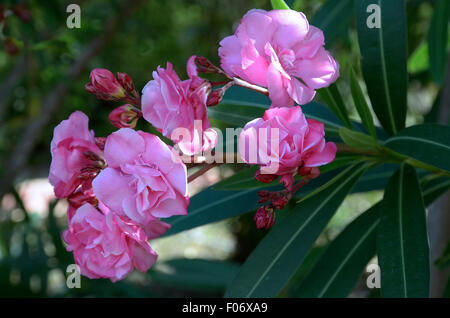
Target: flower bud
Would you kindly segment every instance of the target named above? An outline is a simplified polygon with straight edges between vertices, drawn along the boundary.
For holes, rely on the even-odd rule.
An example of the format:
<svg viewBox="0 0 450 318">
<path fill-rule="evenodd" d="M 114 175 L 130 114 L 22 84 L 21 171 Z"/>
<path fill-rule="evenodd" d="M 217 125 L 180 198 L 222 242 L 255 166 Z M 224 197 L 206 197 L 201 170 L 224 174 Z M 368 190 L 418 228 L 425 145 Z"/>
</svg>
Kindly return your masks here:
<svg viewBox="0 0 450 318">
<path fill-rule="evenodd" d="M 113 73 L 106 69 L 101 68 L 97 68 L 91 71 L 90 76 L 91 83 L 93 87 L 98 98 L 106 100 L 116 100 L 126 97 L 125 90 L 114 76 Z M 90 93 L 92 89 L 89 85 L 86 88 Z"/>
<path fill-rule="evenodd" d="M 260 203 L 264 203 L 268 202 L 271 198 L 271 193 L 269 191 L 265 190 L 260 190 L 259 192 L 258 190 L 258 195 L 260 198 L 261 199 L 257 202 Z"/>
<path fill-rule="evenodd" d="M 284 196 L 278 193 L 272 198 L 272 204 L 276 209 L 281 210 L 283 209 L 288 202 L 288 199 Z"/>
<path fill-rule="evenodd" d="M 6 53 L 11 56 L 14 56 L 18 54 L 20 50 L 18 45 L 16 41 L 13 38 L 9 37 L 4 40 L 3 41 L 3 48 Z"/>
<path fill-rule="evenodd" d="M 287 190 L 291 191 L 294 181 L 294 177 L 290 174 L 284 174 L 280 179 L 280 184 L 283 184 Z"/>
<path fill-rule="evenodd" d="M 320 175 L 320 171 L 318 167 L 302 167 L 298 169 L 298 173 L 303 176 L 307 179 L 312 179 L 316 178 Z"/>
<path fill-rule="evenodd" d="M 220 103 L 223 97 L 224 93 L 225 92 L 221 89 L 220 89 L 212 91 L 208 96 L 207 101 L 207 106 L 214 106 Z"/>
<path fill-rule="evenodd" d="M 254 178 L 259 181 L 263 183 L 270 183 L 274 181 L 278 176 L 277 175 L 269 174 L 261 174 L 260 169 L 258 169 L 255 174 Z"/>
<path fill-rule="evenodd" d="M 269 229 L 273 226 L 275 219 L 275 214 L 273 210 L 274 209 L 269 206 L 264 206 L 257 209 L 254 219 L 256 223 L 256 227 L 259 229 Z"/>
<path fill-rule="evenodd" d="M 195 61 L 197 64 L 197 71 L 200 73 L 219 73 L 220 70 L 206 58 L 197 56 L 196 58 L 195 56 Z"/>
<path fill-rule="evenodd" d="M 131 78 L 128 74 L 119 72 L 117 74 L 117 79 L 118 81 L 125 90 L 130 93 L 135 93 L 135 89 L 134 84 Z"/>
<path fill-rule="evenodd" d="M 109 119 L 113 126 L 117 128 L 133 128 L 137 125 L 137 121 L 141 115 L 140 110 L 129 104 L 125 104 L 113 110 L 109 115 Z"/>
<path fill-rule="evenodd" d="M 29 23 L 31 21 L 32 17 L 30 10 L 29 10 L 22 4 L 21 4 L 14 6 L 12 9 L 13 13 L 21 20 L 25 23 Z"/>
</svg>

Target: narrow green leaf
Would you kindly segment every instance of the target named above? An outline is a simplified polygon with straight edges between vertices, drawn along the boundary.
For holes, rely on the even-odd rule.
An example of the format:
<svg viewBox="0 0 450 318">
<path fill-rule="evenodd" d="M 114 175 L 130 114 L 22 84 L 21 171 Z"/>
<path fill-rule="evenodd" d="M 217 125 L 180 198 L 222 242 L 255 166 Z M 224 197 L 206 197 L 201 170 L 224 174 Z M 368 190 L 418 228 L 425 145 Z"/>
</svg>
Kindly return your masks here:
<svg viewBox="0 0 450 318">
<path fill-rule="evenodd" d="M 377 137 L 372 115 L 361 88 L 359 84 L 353 68 L 352 67 L 350 77 L 350 83 L 351 91 L 355 106 L 359 115 L 364 126 L 372 137 L 377 141 Z"/>
<path fill-rule="evenodd" d="M 338 89 L 336 84 L 333 84 L 328 87 L 318 90 L 319 95 L 338 118 L 344 123 L 347 128 L 352 128 L 348 114 L 347 110 L 344 103 L 341 95 Z"/>
<path fill-rule="evenodd" d="M 450 266 L 450 242 L 449 242 L 446 247 L 443 253 L 440 258 L 435 261 L 435 265 L 440 268 L 443 269 L 444 269 Z"/>
<path fill-rule="evenodd" d="M 441 86 L 444 75 L 447 56 L 447 42 L 450 12 L 450 2 L 447 0 L 435 0 L 433 13 L 428 34 L 428 52 L 430 69 L 430 74 L 433 80 L 439 85 Z"/>
<path fill-rule="evenodd" d="M 442 298 L 450 298 L 450 277 L 447 282 L 446 287 L 444 289 L 442 296 Z"/>
<path fill-rule="evenodd" d="M 188 290 L 203 291 L 208 291 L 223 292 L 236 275 L 239 269 L 239 265 L 235 263 L 221 261 L 201 259 L 174 259 L 161 263 L 157 263 L 155 267 L 147 273 L 151 276 L 153 282 L 167 286 L 171 286 Z"/>
<path fill-rule="evenodd" d="M 365 134 L 359 132 L 353 131 L 347 128 L 343 127 L 344 128 L 340 128 L 339 133 L 340 136 L 345 143 L 350 146 L 359 149 L 371 149 L 375 150 L 376 149 L 378 145 L 376 141 L 371 137 Z"/>
<path fill-rule="evenodd" d="M 283 9 L 288 10 L 290 9 L 288 5 L 282 0 L 271 0 L 271 4 L 273 9 L 276 10 L 281 10 Z"/>
<path fill-rule="evenodd" d="M 323 5 L 315 15 L 310 24 L 320 28 L 324 32 L 325 42 L 328 48 L 338 37 L 344 37 L 347 35 L 350 28 L 351 19 L 353 14 L 353 4 L 354 0 L 329 0 Z"/>
<path fill-rule="evenodd" d="M 407 106 L 407 70 L 406 17 L 405 0 L 359 0 L 355 2 L 359 44 L 362 58 L 361 63 L 364 77 L 373 109 L 381 124 L 390 135 L 394 135 L 405 126 L 405 122 Z M 380 27 L 370 24 L 377 20 L 377 13 L 380 13 Z M 368 12 L 368 8 L 373 10 Z"/>
<path fill-rule="evenodd" d="M 383 297 L 429 297 L 430 272 L 428 239 L 426 225 L 426 213 L 420 185 L 414 168 L 406 164 L 402 164 L 399 169 L 389 181 L 381 204 L 380 221 L 378 232 L 377 243 L 378 258 L 381 271 L 381 292 Z"/>
<path fill-rule="evenodd" d="M 427 164 L 450 172 L 450 126 L 434 124 L 423 124 L 409 127 L 403 130 L 396 136 L 392 137 L 385 142 L 383 145 L 401 154 L 412 158 Z"/>
<path fill-rule="evenodd" d="M 314 267 L 296 289 L 295 297 L 347 297 L 352 290 L 368 262 L 376 253 L 376 244 L 377 228 L 379 221 L 379 214 L 381 203 L 377 203 L 372 207 L 362 214 L 351 223 L 332 241 Z M 424 182 L 423 191 L 423 197 L 424 201 L 427 206 L 450 188 L 450 179 L 446 178 L 438 178 L 428 182 Z"/>
<path fill-rule="evenodd" d="M 230 287 L 224 297 L 272 297 L 276 296 L 296 270 L 313 244 L 344 199 L 366 168 L 366 165 L 352 165 L 335 178 L 329 182 L 327 187 L 321 192 L 298 205 L 278 224 L 268 234 L 248 258 Z"/>
<path fill-rule="evenodd" d="M 378 203 L 357 218 L 349 225 L 340 234 L 329 246 L 319 261 L 298 287 L 295 297 L 345 297 L 350 293 L 360 276 L 362 271 L 369 261 L 375 255 L 376 249 L 376 232 L 379 220 L 379 209 L 380 205 Z"/>
<path fill-rule="evenodd" d="M 211 187 L 192 197 L 189 206 L 187 215 L 176 216 L 169 218 L 167 222 L 172 226 L 164 235 L 167 236 L 186 230 L 210 223 L 237 216 L 257 208 L 259 204 L 256 202 L 260 199 L 257 194 L 258 189 L 252 189 L 240 191 L 215 191 Z"/>
</svg>

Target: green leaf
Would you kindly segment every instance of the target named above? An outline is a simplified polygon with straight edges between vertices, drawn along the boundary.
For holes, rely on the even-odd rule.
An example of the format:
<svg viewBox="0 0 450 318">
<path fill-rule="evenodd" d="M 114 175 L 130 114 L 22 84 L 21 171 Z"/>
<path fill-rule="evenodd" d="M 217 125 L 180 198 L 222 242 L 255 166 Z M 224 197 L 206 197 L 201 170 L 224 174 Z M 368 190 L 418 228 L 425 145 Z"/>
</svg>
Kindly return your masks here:
<svg viewBox="0 0 450 318">
<path fill-rule="evenodd" d="M 449 278 L 446 285 L 442 295 L 442 298 L 450 298 L 450 278 Z"/>
<path fill-rule="evenodd" d="M 288 10 L 290 9 L 288 5 L 282 0 L 271 0 L 271 4 L 273 9 L 276 10 L 281 10 L 283 9 Z"/>
<path fill-rule="evenodd" d="M 335 83 L 328 87 L 318 90 L 319 95 L 333 112 L 345 125 L 347 127 L 351 129 L 352 127 L 348 114 L 347 110 L 344 103 L 341 95 Z"/>
<path fill-rule="evenodd" d="M 187 215 L 174 216 L 165 221 L 172 226 L 163 236 L 167 236 L 203 225 L 214 222 L 237 216 L 257 208 L 259 198 L 257 194 L 258 189 L 252 189 L 240 191 L 215 191 L 211 187 L 192 197 L 189 206 Z"/>
<path fill-rule="evenodd" d="M 325 42 L 328 48 L 337 38 L 345 36 L 350 28 L 350 24 L 353 13 L 353 0 L 329 0 L 318 10 L 310 24 L 319 28 L 324 32 Z"/>
<path fill-rule="evenodd" d="M 402 164 L 399 169 L 389 181 L 381 204 L 380 221 L 378 232 L 377 244 L 378 258 L 381 271 L 381 292 L 383 297 L 429 297 L 430 272 L 428 239 L 426 225 L 426 213 L 420 185 L 414 168 L 406 164 Z"/>
<path fill-rule="evenodd" d="M 368 262 L 376 253 L 376 244 L 377 228 L 379 221 L 379 213 L 381 204 L 377 203 L 368 210 L 360 215 L 341 232 L 329 245 L 319 260 L 305 278 L 298 286 L 294 295 L 296 297 L 347 297 L 352 290 Z M 424 201 L 427 206 L 450 188 L 450 179 L 441 177 L 427 182 L 423 182 L 423 195 Z"/>
<path fill-rule="evenodd" d="M 295 297 L 345 297 L 352 291 L 364 268 L 376 252 L 376 232 L 379 220 L 379 209 L 380 205 L 377 204 L 357 218 L 341 232 L 337 238 L 330 244 L 318 262 L 307 276 L 299 285 Z"/>
<path fill-rule="evenodd" d="M 444 76 L 447 54 L 447 43 L 450 9 L 450 2 L 447 0 L 435 0 L 433 13 L 428 34 L 428 50 L 430 70 L 430 74 L 433 80 L 439 85 L 441 85 Z"/>
<path fill-rule="evenodd" d="M 233 100 L 223 100 L 219 105 L 212 107 L 208 107 L 208 117 L 216 119 L 221 121 L 234 127 L 243 127 L 250 121 L 263 116 L 265 111 L 269 107 L 259 104 L 246 102 Z"/>
<path fill-rule="evenodd" d="M 228 99 L 224 99 L 219 105 L 208 108 L 208 116 L 221 121 L 233 127 L 244 127 L 249 122 L 264 115 L 264 112 L 270 107 L 267 105 L 261 104 L 257 102 L 250 102 Z M 337 135 L 339 128 L 343 126 L 342 124 L 326 106 L 313 102 L 302 106 L 302 110 L 307 118 L 314 119 L 324 123 L 326 133 Z"/>
<path fill-rule="evenodd" d="M 239 265 L 234 263 L 221 261 L 200 259 L 174 259 L 161 263 L 157 263 L 155 267 L 148 273 L 154 282 L 167 286 L 171 286 L 188 290 L 203 291 L 211 291 L 224 292 L 229 284 L 236 275 L 239 269 Z"/>
<path fill-rule="evenodd" d="M 272 297 L 276 296 L 289 279 L 295 272 L 314 243 L 341 203 L 367 167 L 363 165 L 352 165 L 331 181 L 321 192 L 298 205 L 278 224 L 270 231 L 249 257 L 226 293 L 224 297 Z"/>
<path fill-rule="evenodd" d="M 435 265 L 442 269 L 444 269 L 450 266 L 450 242 L 449 242 L 446 247 L 443 253 L 440 258 L 435 261 Z"/>
<path fill-rule="evenodd" d="M 372 115 L 361 88 L 359 84 L 353 68 L 352 67 L 350 77 L 350 83 L 351 91 L 355 106 L 359 115 L 364 126 L 372 137 L 377 141 L 377 137 Z"/>
<path fill-rule="evenodd" d="M 426 71 L 429 67 L 428 45 L 425 41 L 411 54 L 411 55 L 408 60 L 408 64 L 407 68 L 409 73 L 414 74 Z"/>
<path fill-rule="evenodd" d="M 405 122 L 407 106 L 407 68 L 406 19 L 405 0 L 360 0 L 355 2 L 359 44 L 362 58 L 361 60 L 363 73 L 373 108 L 381 124 L 390 135 L 394 135 L 405 126 Z M 369 28 L 367 22 L 371 22 L 374 13 L 367 12 L 367 8 L 373 4 L 378 5 L 381 18 L 381 27 Z"/>
<path fill-rule="evenodd" d="M 340 128 L 339 133 L 340 136 L 345 143 L 350 146 L 357 149 L 371 149 L 375 150 L 378 146 L 377 142 L 371 137 L 365 134 L 359 132 L 353 131 L 347 128 L 343 127 L 344 128 Z"/>
<path fill-rule="evenodd" d="M 450 126 L 447 126 L 435 124 L 423 124 L 409 127 L 403 130 L 396 136 L 389 138 L 384 144 L 384 146 L 395 151 L 396 152 L 432 166 L 445 170 L 450 172 Z"/>
</svg>

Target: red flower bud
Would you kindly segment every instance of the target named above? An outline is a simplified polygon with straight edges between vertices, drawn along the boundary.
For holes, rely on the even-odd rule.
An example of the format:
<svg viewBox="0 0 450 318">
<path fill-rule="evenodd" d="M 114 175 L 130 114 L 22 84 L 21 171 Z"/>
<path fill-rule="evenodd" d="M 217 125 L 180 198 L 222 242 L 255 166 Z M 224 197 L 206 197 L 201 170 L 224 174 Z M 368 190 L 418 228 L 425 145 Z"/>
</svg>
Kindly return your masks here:
<svg viewBox="0 0 450 318">
<path fill-rule="evenodd" d="M 131 78 L 128 74 L 119 72 L 117 74 L 117 79 L 118 81 L 125 90 L 130 93 L 135 93 L 135 89 L 134 84 Z"/>
<path fill-rule="evenodd" d="M 213 64 L 207 59 L 206 58 L 197 56 L 195 59 L 195 61 L 197 64 L 197 71 L 200 73 L 219 73 L 220 71 L 220 69 Z"/>
<path fill-rule="evenodd" d="M 215 90 L 210 93 L 207 99 L 207 106 L 214 106 L 220 103 L 223 97 L 224 93 L 225 92 L 221 89 L 217 89 L 219 90 Z"/>
<path fill-rule="evenodd" d="M 113 110 L 109 115 L 109 119 L 112 124 L 117 128 L 133 128 L 137 125 L 137 121 L 141 115 L 140 110 L 129 104 L 125 104 Z"/>
<path fill-rule="evenodd" d="M 277 175 L 267 174 L 261 174 L 260 170 L 258 169 L 255 174 L 254 178 L 259 181 L 263 183 L 270 183 L 274 181 L 278 176 Z"/>
<path fill-rule="evenodd" d="M 90 80 L 93 87 L 98 98 L 106 100 L 117 100 L 125 97 L 125 90 L 114 76 L 109 70 L 101 68 L 97 68 L 92 70 L 90 74 Z M 86 89 L 91 92 L 92 88 L 87 85 Z"/>
<path fill-rule="evenodd" d="M 7 37 L 3 42 L 3 46 L 4 50 L 8 55 L 13 56 L 17 55 L 19 52 L 19 48 L 15 40 L 10 37 Z"/>
<path fill-rule="evenodd" d="M 273 226 L 275 219 L 275 214 L 272 208 L 268 206 L 264 206 L 257 209 L 254 219 L 256 223 L 256 227 L 259 229 L 269 229 Z"/>
<path fill-rule="evenodd" d="M 288 199 L 284 196 L 278 193 L 272 198 L 272 204 L 276 209 L 281 210 L 283 209 L 288 202 Z"/>
<path fill-rule="evenodd" d="M 32 17 L 31 14 L 30 10 L 27 9 L 24 5 L 20 4 L 15 6 L 12 8 L 13 13 L 21 20 L 25 23 L 26 23 L 30 22 Z"/>
<path fill-rule="evenodd" d="M 285 174 L 287 175 L 283 175 L 280 179 L 280 184 L 283 184 L 287 190 L 291 191 L 294 181 L 294 177 L 290 174 Z"/>
<path fill-rule="evenodd" d="M 260 190 L 259 192 L 258 190 L 258 195 L 260 198 L 261 199 L 257 202 L 260 203 L 264 203 L 268 202 L 271 198 L 271 192 L 270 192 L 266 190 Z"/>
<path fill-rule="evenodd" d="M 320 175 L 320 171 L 318 167 L 302 167 L 298 169 L 298 173 L 308 179 L 312 179 L 316 178 Z"/>
<path fill-rule="evenodd" d="M 3 5 L 0 5 L 0 22 L 4 21 L 5 15 L 4 17 L 5 11 L 5 9 Z"/>
</svg>

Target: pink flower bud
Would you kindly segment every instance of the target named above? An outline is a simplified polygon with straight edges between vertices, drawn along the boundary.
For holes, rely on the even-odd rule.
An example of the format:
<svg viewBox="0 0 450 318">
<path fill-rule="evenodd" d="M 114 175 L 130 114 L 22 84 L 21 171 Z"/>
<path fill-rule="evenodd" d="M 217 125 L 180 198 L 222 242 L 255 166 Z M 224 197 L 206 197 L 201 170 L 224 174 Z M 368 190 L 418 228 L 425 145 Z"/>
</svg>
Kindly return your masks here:
<svg viewBox="0 0 450 318">
<path fill-rule="evenodd" d="M 125 73 L 118 72 L 117 75 L 117 79 L 118 81 L 126 91 L 130 93 L 134 93 L 135 91 L 134 83 L 129 75 Z"/>
<path fill-rule="evenodd" d="M 261 174 L 260 169 L 258 169 L 255 174 L 255 179 L 263 183 L 270 183 L 274 181 L 278 176 L 277 175 L 269 174 Z"/>
<path fill-rule="evenodd" d="M 215 90 L 210 93 L 207 99 L 207 106 L 214 106 L 220 103 L 223 97 L 224 93 L 225 92 L 221 89 L 217 89 L 219 90 Z"/>
<path fill-rule="evenodd" d="M 120 99 L 125 97 L 125 90 L 114 76 L 113 73 L 106 69 L 101 68 L 97 68 L 92 70 L 90 76 L 91 83 L 94 88 L 96 92 L 97 97 L 107 100 L 115 100 Z"/>
<path fill-rule="evenodd" d="M 141 115 L 140 110 L 129 104 L 126 104 L 114 109 L 109 115 L 109 119 L 112 124 L 117 128 L 133 128 L 137 125 L 137 121 Z"/>
<path fill-rule="evenodd" d="M 283 184 L 287 190 L 291 191 L 294 181 L 294 176 L 293 178 L 292 174 L 284 174 L 280 179 L 280 184 Z"/>
<path fill-rule="evenodd" d="M 259 229 L 269 229 L 273 226 L 275 219 L 275 214 L 272 208 L 268 206 L 264 206 L 257 209 L 254 219 L 256 223 L 256 227 Z"/>
<path fill-rule="evenodd" d="M 320 175 L 320 171 L 318 167 L 302 167 L 298 169 L 298 173 L 303 176 L 307 179 L 312 179 L 316 178 Z"/>
<path fill-rule="evenodd" d="M 195 56 L 195 61 L 197 64 L 197 71 L 200 73 L 217 73 L 220 71 L 218 67 L 217 67 L 213 64 L 207 59 L 206 58 L 197 56 L 196 58 Z"/>
</svg>

